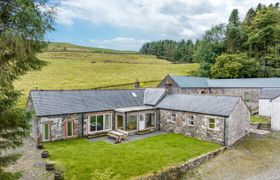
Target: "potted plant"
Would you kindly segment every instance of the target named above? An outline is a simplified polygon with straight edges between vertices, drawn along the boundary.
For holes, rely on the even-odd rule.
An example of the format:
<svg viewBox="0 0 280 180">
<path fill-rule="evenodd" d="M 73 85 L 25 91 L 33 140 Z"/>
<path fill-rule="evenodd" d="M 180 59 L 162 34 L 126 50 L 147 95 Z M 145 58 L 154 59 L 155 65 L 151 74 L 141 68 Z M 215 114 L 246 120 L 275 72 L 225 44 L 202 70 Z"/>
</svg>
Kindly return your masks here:
<svg viewBox="0 0 280 180">
<path fill-rule="evenodd" d="M 43 145 L 41 140 L 41 136 L 40 135 L 37 139 L 37 141 L 36 148 L 39 149 L 43 149 Z"/>
<path fill-rule="evenodd" d="M 64 175 L 65 167 L 61 164 L 56 164 L 55 168 L 54 177 L 55 180 L 63 180 L 64 179 Z"/>
<path fill-rule="evenodd" d="M 41 157 L 44 158 L 48 158 L 49 156 L 49 155 L 48 151 L 44 151 L 41 153 Z"/>
<path fill-rule="evenodd" d="M 46 161 L 46 165 L 44 166 L 46 166 L 46 170 L 49 171 L 53 171 L 55 168 L 55 162 L 51 161 Z"/>
</svg>

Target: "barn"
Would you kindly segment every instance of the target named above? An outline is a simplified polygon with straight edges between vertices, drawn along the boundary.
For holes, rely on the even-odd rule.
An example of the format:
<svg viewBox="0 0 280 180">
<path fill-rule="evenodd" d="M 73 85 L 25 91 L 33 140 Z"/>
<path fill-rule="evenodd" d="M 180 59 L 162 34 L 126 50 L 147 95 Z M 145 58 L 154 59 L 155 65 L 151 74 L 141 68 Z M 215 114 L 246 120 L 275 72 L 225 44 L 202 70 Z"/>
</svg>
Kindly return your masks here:
<svg viewBox="0 0 280 180">
<path fill-rule="evenodd" d="M 267 117 L 271 117 L 272 106 L 272 102 L 271 100 L 280 95 L 280 89 L 278 88 L 263 88 L 261 91 L 259 99 L 259 115 L 262 116 Z"/>
</svg>

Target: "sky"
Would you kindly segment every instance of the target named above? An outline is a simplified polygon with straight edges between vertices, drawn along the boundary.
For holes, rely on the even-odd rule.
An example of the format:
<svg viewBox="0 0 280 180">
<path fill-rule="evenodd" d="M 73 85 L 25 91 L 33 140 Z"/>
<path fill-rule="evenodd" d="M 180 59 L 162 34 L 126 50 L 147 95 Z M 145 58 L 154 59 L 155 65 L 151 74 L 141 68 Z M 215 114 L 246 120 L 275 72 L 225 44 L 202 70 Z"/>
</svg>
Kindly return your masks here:
<svg viewBox="0 0 280 180">
<path fill-rule="evenodd" d="M 239 10 L 240 18 L 243 19 L 248 9 L 252 7 L 256 7 L 260 1 L 254 0 L 59 0 L 57 7 L 57 13 L 55 23 L 55 31 L 47 34 L 47 40 L 57 42 L 65 42 L 94 47 L 106 48 L 124 50 L 131 50 L 138 51 L 143 43 L 157 40 L 166 39 L 178 40 L 185 39 L 195 40 L 201 37 L 203 33 L 214 25 L 227 22 L 231 11 L 236 8 Z M 271 3 L 275 3 L 280 0 L 262 0 L 261 3 L 267 5 Z"/>
</svg>

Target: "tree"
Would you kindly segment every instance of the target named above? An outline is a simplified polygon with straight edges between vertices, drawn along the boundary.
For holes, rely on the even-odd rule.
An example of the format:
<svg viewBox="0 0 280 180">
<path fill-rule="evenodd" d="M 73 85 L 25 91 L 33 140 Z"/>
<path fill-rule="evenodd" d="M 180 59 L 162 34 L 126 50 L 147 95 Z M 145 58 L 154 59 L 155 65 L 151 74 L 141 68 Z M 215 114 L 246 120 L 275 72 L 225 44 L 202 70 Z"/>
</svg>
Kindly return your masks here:
<svg viewBox="0 0 280 180">
<path fill-rule="evenodd" d="M 239 14 L 238 9 L 233 9 L 229 18 L 229 24 L 233 24 L 234 26 L 238 26 L 240 23 Z"/>
<path fill-rule="evenodd" d="M 30 123 L 31 113 L 25 111 L 16 107 L 16 102 L 20 96 L 20 92 L 14 89 L 13 82 L 23 75 L 27 72 L 33 70 L 37 70 L 46 65 L 46 62 L 39 60 L 36 56 L 46 45 L 44 39 L 46 32 L 53 30 L 53 22 L 54 8 L 48 4 L 47 5 L 45 0 L 8 0 L 0 2 L 0 54 L 0 137 L 1 144 L 0 149 L 0 179 L 11 179 L 16 178 L 19 174 L 14 174 L 3 171 L 3 168 L 16 161 L 19 156 L 18 154 L 14 154 L 2 153 L 7 150 L 22 145 L 23 139 L 29 135 L 30 129 Z"/>
<path fill-rule="evenodd" d="M 224 51 L 224 47 L 225 37 L 226 27 L 224 24 L 220 24 L 213 27 L 205 33 L 202 39 L 196 45 L 193 56 L 194 62 L 200 63 L 200 68 L 198 74 L 198 75 L 203 76 L 210 76 L 210 69 L 211 65 L 215 62 L 215 58 L 220 55 Z"/>
<path fill-rule="evenodd" d="M 246 54 L 222 54 L 216 58 L 216 62 L 215 63 L 211 68 L 211 77 L 214 78 L 246 78 L 257 77 L 260 66 L 256 60 L 252 58 L 248 58 Z"/>
<path fill-rule="evenodd" d="M 256 13 L 254 9 L 252 8 L 250 8 L 247 12 L 243 22 L 247 25 L 250 25 L 252 23 L 254 16 L 255 18 Z"/>
</svg>

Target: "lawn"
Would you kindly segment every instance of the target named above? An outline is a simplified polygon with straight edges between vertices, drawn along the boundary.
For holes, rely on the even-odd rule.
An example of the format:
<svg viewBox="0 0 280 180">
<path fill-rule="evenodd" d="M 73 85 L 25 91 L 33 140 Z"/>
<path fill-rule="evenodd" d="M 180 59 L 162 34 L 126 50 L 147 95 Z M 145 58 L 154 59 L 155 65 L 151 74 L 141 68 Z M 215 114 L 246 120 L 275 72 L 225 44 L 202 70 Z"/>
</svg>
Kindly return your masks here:
<svg viewBox="0 0 280 180">
<path fill-rule="evenodd" d="M 253 123 L 268 123 L 269 122 L 269 118 L 259 116 L 253 115 L 251 115 L 250 122 Z"/>
<path fill-rule="evenodd" d="M 22 107 L 25 105 L 27 96 L 30 90 L 37 87 L 40 89 L 88 89 L 106 86 L 122 85 L 123 84 L 132 83 L 137 79 L 142 82 L 147 81 L 154 81 L 141 84 L 145 87 L 154 87 L 168 74 L 186 75 L 197 69 L 198 65 L 196 64 L 173 64 L 165 60 L 159 59 L 154 56 L 138 54 L 134 52 L 126 52 L 83 47 L 79 48 L 79 46 L 71 46 L 67 44 L 51 44 L 51 50 L 54 49 L 53 51 L 48 51 L 38 55 L 39 58 L 50 63 L 40 71 L 36 71 L 28 73 L 15 83 L 15 87 L 24 93 L 19 102 L 19 106 Z M 111 88 L 132 88 L 132 85 L 126 86 L 114 87 Z M 67 46 L 66 51 L 60 51 L 63 45 Z"/>
<path fill-rule="evenodd" d="M 103 172 L 108 168 L 116 175 L 118 174 L 120 179 L 129 179 L 129 178 L 155 172 L 161 169 L 187 160 L 216 149 L 220 147 L 220 145 L 192 138 L 177 134 L 170 133 L 147 138 L 141 140 L 115 145 L 101 141 L 97 142 L 90 142 L 84 139 L 78 139 L 55 142 L 49 142 L 44 144 L 45 148 L 50 152 L 50 159 L 59 163 L 65 167 L 65 176 L 70 179 L 75 176 L 78 179 L 90 179 L 93 172 L 97 169 Z"/>
</svg>

